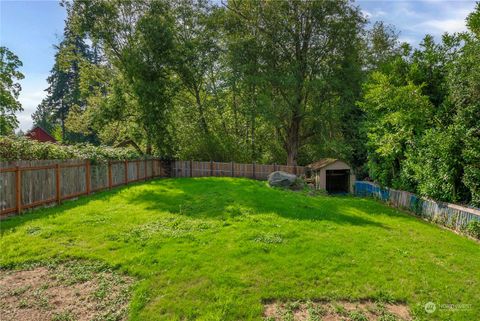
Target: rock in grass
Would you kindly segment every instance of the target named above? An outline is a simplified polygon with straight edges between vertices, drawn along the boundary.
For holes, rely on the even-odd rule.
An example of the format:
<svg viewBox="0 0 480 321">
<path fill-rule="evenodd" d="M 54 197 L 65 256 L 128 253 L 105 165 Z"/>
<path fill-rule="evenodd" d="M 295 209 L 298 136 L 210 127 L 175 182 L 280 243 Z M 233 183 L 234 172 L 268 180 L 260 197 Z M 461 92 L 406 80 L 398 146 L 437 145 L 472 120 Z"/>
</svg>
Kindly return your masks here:
<svg viewBox="0 0 480 321">
<path fill-rule="evenodd" d="M 270 173 L 268 177 L 268 181 L 270 186 L 281 187 L 288 187 L 292 186 L 295 182 L 297 178 L 296 175 L 287 173 L 282 171 L 276 171 L 271 173 Z"/>
</svg>

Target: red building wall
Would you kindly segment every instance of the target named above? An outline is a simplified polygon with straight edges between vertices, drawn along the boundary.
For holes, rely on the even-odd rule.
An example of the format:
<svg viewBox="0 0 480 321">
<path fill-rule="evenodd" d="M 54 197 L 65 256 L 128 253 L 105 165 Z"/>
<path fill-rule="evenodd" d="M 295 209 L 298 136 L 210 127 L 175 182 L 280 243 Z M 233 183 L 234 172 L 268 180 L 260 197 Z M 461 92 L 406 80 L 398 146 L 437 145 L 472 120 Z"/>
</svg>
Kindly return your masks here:
<svg viewBox="0 0 480 321">
<path fill-rule="evenodd" d="M 56 140 L 44 130 L 43 129 L 39 127 L 35 127 L 25 135 L 26 137 L 42 142 L 49 142 L 56 143 Z"/>
</svg>

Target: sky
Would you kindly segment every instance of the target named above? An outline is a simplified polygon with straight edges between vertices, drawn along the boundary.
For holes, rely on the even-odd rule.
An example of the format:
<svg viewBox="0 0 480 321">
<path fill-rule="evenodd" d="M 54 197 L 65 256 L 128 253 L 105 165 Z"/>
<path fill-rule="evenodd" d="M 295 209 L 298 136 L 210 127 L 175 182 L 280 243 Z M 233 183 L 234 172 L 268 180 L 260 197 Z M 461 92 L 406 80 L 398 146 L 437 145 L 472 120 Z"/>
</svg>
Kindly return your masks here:
<svg viewBox="0 0 480 321">
<path fill-rule="evenodd" d="M 54 45 L 60 42 L 63 31 L 66 16 L 65 9 L 61 7 L 57 1 L 32 0 L 28 1 L 10 0 L 0 0 L 0 45 L 5 46 L 15 53 L 24 64 L 20 70 L 26 77 L 20 81 L 22 88 L 19 98 L 24 110 L 16 114 L 22 131 L 28 131 L 32 126 L 31 115 L 44 97 L 47 84 L 46 80 L 53 65 L 55 52 Z M 355 3 L 360 6 L 364 15 L 368 17 L 371 22 L 381 20 L 394 26 L 400 33 L 400 40 L 418 46 L 425 34 L 429 33 L 439 39 L 444 32 L 458 32 L 466 30 L 465 19 L 475 6 L 475 1 L 460 0 L 450 1 L 435 0 L 413 1 L 383 1 L 359 0 Z"/>
</svg>

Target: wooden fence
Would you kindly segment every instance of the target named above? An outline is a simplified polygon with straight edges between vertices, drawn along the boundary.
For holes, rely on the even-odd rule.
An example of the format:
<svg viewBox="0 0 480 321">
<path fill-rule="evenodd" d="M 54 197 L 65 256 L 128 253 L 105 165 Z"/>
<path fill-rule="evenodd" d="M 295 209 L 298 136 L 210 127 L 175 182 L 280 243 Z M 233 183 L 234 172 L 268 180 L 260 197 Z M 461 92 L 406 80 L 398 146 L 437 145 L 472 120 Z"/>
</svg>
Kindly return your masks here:
<svg viewBox="0 0 480 321">
<path fill-rule="evenodd" d="M 53 160 L 0 162 L 0 218 L 12 213 L 20 213 L 25 209 L 31 208 L 51 203 L 59 203 L 63 200 L 89 194 L 93 192 L 138 181 L 159 177 L 166 177 L 170 175 L 168 166 L 157 159 L 147 160 L 111 161 L 106 163 L 92 164 L 87 160 L 67 160 L 63 161 Z"/>
<path fill-rule="evenodd" d="M 24 210 L 48 204 L 59 203 L 64 200 L 134 182 L 159 177 L 189 177 L 212 176 L 246 177 L 256 179 L 266 179 L 271 172 L 279 170 L 299 175 L 304 174 L 305 168 L 301 166 L 270 165 L 211 162 L 183 161 L 167 162 L 155 159 L 147 160 L 111 161 L 106 163 L 94 164 L 87 160 L 51 160 L 0 162 L 0 218 L 15 213 L 20 213 Z"/>
<path fill-rule="evenodd" d="M 215 176 L 238 177 L 243 177 L 262 180 L 267 178 L 270 173 L 276 171 L 282 171 L 298 175 L 303 175 L 305 172 L 305 167 L 301 166 L 292 166 L 272 164 L 266 165 L 253 163 L 247 164 L 231 162 L 220 162 L 178 161 L 174 161 L 172 164 L 172 177 L 196 177 Z"/>
<path fill-rule="evenodd" d="M 470 208 L 448 203 L 441 202 L 419 197 L 413 193 L 387 188 L 383 188 L 371 182 L 357 181 L 355 184 L 355 194 L 361 196 L 372 196 L 388 203 L 395 207 L 405 209 L 410 211 L 421 217 L 435 222 L 455 230 L 462 231 L 472 220 L 480 221 L 480 210 Z"/>
</svg>

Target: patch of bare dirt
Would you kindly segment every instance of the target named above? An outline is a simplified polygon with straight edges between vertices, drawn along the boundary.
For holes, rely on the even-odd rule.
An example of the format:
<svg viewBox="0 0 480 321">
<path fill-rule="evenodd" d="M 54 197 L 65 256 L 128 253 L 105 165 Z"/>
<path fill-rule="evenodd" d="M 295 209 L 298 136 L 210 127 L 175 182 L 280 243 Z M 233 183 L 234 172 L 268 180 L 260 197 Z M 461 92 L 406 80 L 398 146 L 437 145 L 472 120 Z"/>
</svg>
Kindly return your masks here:
<svg viewBox="0 0 480 321">
<path fill-rule="evenodd" d="M 367 301 L 350 302 L 346 301 L 322 302 L 305 302 L 296 301 L 292 302 L 273 302 L 265 304 L 264 317 L 265 321 L 334 321 L 408 321 L 412 320 L 408 307 L 403 304 L 395 304 Z"/>
<path fill-rule="evenodd" d="M 0 319 L 4 321 L 8 320 L 27 321 L 105 320 L 122 320 L 126 318 L 131 289 L 132 279 L 118 274 L 94 264 L 88 264 L 76 262 L 48 267 L 37 267 L 25 270 L 0 270 Z"/>
</svg>

